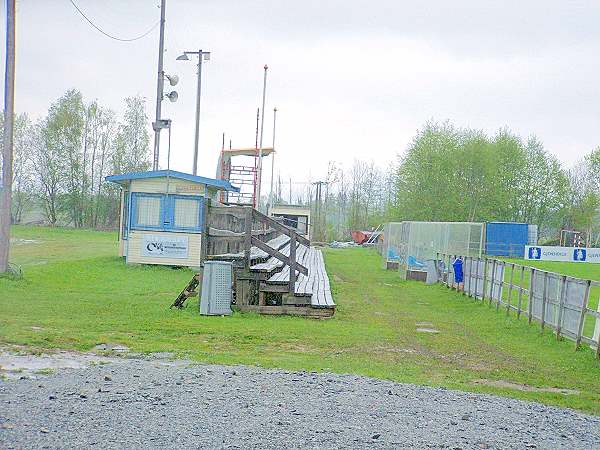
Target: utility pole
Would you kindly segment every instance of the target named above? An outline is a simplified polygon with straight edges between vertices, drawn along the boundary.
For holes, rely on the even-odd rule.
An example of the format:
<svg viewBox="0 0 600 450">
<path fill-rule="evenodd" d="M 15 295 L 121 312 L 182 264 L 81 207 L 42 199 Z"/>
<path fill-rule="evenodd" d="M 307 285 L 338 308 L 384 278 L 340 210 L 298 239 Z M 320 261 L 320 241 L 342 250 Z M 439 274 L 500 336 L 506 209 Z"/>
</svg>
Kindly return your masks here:
<svg viewBox="0 0 600 450">
<path fill-rule="evenodd" d="M 262 159 L 263 141 L 264 119 L 265 102 L 266 96 L 267 73 L 268 69 L 268 65 L 265 63 L 264 68 L 263 91 L 262 96 L 261 125 L 260 128 L 259 149 L 258 171 L 257 184 L 255 188 L 256 192 L 255 198 L 256 200 L 257 209 L 260 209 L 261 184 L 262 178 Z"/>
<path fill-rule="evenodd" d="M 275 147 L 276 123 L 277 108 L 275 106 L 274 110 L 273 123 L 273 141 L 272 145 L 271 164 L 271 181 L 270 186 L 269 205 L 270 209 L 273 205 L 273 199 L 274 177 L 274 169 Z"/>
<path fill-rule="evenodd" d="M 0 177 L 0 273 L 5 273 L 9 270 L 8 265 L 10 238 L 11 212 L 13 145 L 14 95 L 15 71 L 15 28 L 16 16 L 15 0 L 6 0 L 7 19 L 6 42 L 5 82 L 4 101 L 3 151 L 0 162 L 1 170 Z"/>
<path fill-rule="evenodd" d="M 164 71 L 163 67 L 164 45 L 164 33 L 166 4 L 166 0 L 161 0 L 160 10 L 161 9 L 160 27 L 159 44 L 158 67 L 157 89 L 156 106 L 156 116 L 154 124 L 153 122 L 153 128 L 155 133 L 153 162 L 153 170 L 158 170 L 160 145 L 160 132 L 162 128 L 160 127 L 161 115 L 161 107 L 164 88 Z"/>
<path fill-rule="evenodd" d="M 322 232 L 322 187 L 324 185 L 328 186 L 329 182 L 323 181 L 318 181 L 311 184 L 316 185 L 315 204 L 316 228 L 315 237 L 320 240 L 325 240 Z"/>
</svg>

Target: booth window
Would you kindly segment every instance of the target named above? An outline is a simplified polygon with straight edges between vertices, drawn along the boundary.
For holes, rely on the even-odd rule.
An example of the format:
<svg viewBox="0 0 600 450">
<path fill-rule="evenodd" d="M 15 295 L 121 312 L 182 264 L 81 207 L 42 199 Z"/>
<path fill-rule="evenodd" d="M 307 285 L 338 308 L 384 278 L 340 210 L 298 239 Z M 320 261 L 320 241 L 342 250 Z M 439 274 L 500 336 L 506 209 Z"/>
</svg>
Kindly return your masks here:
<svg viewBox="0 0 600 450">
<path fill-rule="evenodd" d="M 146 230 L 202 232 L 202 215 L 204 198 L 200 196 L 192 196 L 157 194 L 140 193 L 132 193 L 131 229 Z"/>
<path fill-rule="evenodd" d="M 137 200 L 135 210 L 135 226 L 142 227 L 157 228 L 161 227 L 161 210 L 162 198 L 158 196 L 153 196 L 136 194 Z"/>
<path fill-rule="evenodd" d="M 199 230 L 200 226 L 200 202 L 199 198 L 195 198 L 187 199 L 189 198 L 174 197 L 174 216 L 173 227 L 181 229 L 188 229 Z"/>
</svg>

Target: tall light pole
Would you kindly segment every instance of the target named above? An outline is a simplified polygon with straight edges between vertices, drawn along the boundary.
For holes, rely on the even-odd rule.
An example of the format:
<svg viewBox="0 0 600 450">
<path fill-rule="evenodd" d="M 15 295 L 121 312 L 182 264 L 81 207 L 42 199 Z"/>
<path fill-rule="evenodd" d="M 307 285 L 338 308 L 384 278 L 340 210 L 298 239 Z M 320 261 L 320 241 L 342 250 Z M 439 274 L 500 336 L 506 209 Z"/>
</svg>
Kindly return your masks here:
<svg viewBox="0 0 600 450">
<path fill-rule="evenodd" d="M 210 60 L 210 52 L 206 52 L 201 49 L 198 51 L 184 51 L 183 54 L 176 58 L 178 60 L 190 60 L 189 55 L 198 55 L 198 61 L 197 84 L 196 109 L 195 139 L 194 146 L 193 171 L 193 175 L 197 175 L 198 152 L 199 142 L 200 105 L 201 103 L 201 85 L 202 63 L 203 60 L 207 61 Z"/>
<path fill-rule="evenodd" d="M 0 253 L 0 273 L 9 272 L 8 264 L 10 240 L 11 210 L 13 145 L 14 92 L 15 74 L 15 31 L 16 13 L 15 0 L 6 0 L 6 50 L 4 104 L 3 147 L 0 157 Z"/>
<path fill-rule="evenodd" d="M 263 87 L 262 98 L 261 121 L 260 131 L 259 146 L 259 154 L 258 169 L 257 184 L 255 190 L 256 193 L 255 196 L 257 207 L 257 209 L 260 209 L 261 182 L 262 180 L 262 161 L 263 139 L 264 120 L 264 116 L 266 93 L 267 73 L 268 69 L 268 65 L 266 63 L 264 66 L 264 72 Z"/>
<path fill-rule="evenodd" d="M 160 5 L 161 13 L 160 24 L 159 43 L 158 66 L 157 86 L 156 111 L 155 121 L 152 125 L 155 133 L 153 160 L 153 170 L 158 170 L 160 143 L 160 132 L 162 128 L 160 127 L 159 123 L 161 119 L 161 106 L 163 97 L 164 83 L 163 56 L 164 54 L 164 33 L 166 4 L 166 0 L 161 0 L 161 7 Z"/>
</svg>

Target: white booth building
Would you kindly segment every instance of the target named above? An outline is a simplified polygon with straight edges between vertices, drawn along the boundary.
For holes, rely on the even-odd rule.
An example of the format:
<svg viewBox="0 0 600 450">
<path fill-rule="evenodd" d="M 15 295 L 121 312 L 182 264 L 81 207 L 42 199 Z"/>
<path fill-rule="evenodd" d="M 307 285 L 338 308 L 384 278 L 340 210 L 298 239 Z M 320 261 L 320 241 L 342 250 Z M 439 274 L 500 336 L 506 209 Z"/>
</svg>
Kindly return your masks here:
<svg viewBox="0 0 600 450">
<path fill-rule="evenodd" d="M 146 171 L 108 176 L 105 180 L 117 184 L 122 188 L 121 195 L 119 237 L 119 255 L 125 257 L 127 263 L 157 264 L 183 266 L 199 266 L 201 259 L 202 234 L 205 226 L 207 199 L 217 200 L 219 190 L 237 192 L 238 188 L 231 185 L 228 181 L 212 179 L 171 170 Z"/>
</svg>

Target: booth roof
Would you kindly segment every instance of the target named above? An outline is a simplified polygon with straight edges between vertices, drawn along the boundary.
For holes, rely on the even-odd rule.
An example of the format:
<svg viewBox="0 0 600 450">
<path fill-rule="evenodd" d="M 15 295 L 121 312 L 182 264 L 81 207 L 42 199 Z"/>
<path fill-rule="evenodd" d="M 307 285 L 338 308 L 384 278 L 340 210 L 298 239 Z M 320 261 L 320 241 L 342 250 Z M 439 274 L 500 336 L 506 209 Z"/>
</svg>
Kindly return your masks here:
<svg viewBox="0 0 600 450">
<path fill-rule="evenodd" d="M 173 170 L 159 170 L 155 171 L 137 172 L 106 176 L 104 180 L 122 185 L 129 180 L 141 179 L 165 177 L 169 177 L 193 182 L 213 187 L 223 190 L 235 192 L 239 192 L 239 188 L 232 185 L 227 181 L 198 176 Z"/>
</svg>

